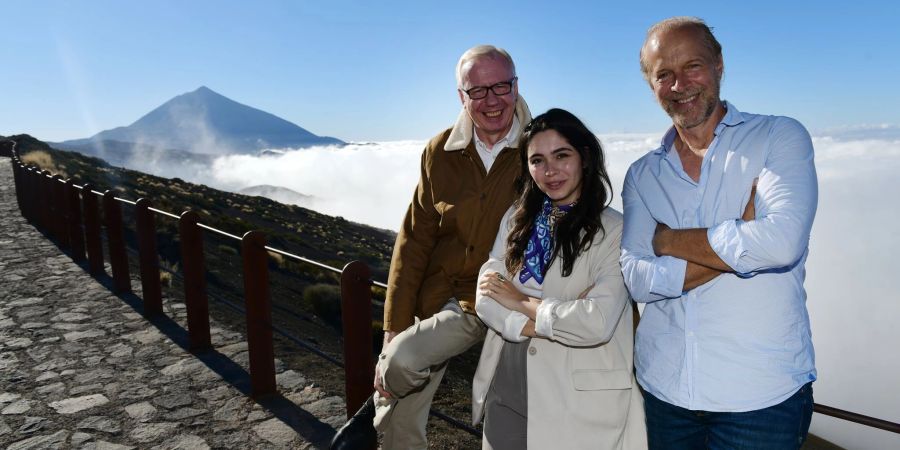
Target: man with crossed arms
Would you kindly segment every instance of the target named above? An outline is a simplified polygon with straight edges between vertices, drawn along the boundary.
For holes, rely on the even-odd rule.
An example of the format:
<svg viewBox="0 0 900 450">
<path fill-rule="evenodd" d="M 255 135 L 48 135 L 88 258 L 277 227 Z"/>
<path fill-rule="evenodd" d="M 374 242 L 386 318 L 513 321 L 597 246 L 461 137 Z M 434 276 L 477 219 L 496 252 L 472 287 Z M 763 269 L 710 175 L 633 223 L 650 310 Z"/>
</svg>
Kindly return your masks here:
<svg viewBox="0 0 900 450">
<path fill-rule="evenodd" d="M 678 17 L 659 22 L 650 29 L 640 53 L 642 71 L 656 98 L 674 123 L 658 148 L 636 161 L 627 172 L 623 190 L 624 222 L 621 263 L 627 285 L 634 299 L 645 304 L 636 336 L 635 359 L 638 380 L 644 391 L 650 449 L 797 449 L 804 442 L 813 410 L 812 383 L 817 377 L 803 282 L 809 237 L 817 204 L 817 185 L 811 139 L 802 125 L 791 118 L 744 113 L 719 97 L 724 65 L 721 46 L 701 19 Z"/>
</svg>

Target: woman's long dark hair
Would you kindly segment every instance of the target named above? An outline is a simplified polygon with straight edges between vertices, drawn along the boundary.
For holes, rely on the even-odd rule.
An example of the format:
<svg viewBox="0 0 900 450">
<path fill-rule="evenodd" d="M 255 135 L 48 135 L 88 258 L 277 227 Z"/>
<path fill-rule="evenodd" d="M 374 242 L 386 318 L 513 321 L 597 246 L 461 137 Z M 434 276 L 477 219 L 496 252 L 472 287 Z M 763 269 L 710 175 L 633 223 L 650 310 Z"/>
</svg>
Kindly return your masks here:
<svg viewBox="0 0 900 450">
<path fill-rule="evenodd" d="M 574 207 L 556 223 L 551 262 L 555 260 L 561 250 L 563 276 L 570 276 L 577 255 L 589 248 L 597 231 L 605 233 L 601 220 L 601 214 L 612 198 L 612 188 L 605 166 L 604 154 L 599 140 L 577 117 L 565 110 L 554 108 L 536 117 L 525 127 L 519 148 L 522 171 L 517 181 L 519 196 L 514 203 L 515 210 L 511 219 L 512 226 L 507 239 L 506 268 L 512 274 L 518 272 L 524 264 L 524 257 L 533 228 L 535 219 L 541 210 L 545 196 L 530 175 L 528 163 L 528 147 L 537 134 L 550 130 L 557 131 L 579 154 L 582 161 L 582 176 L 581 193 Z"/>
</svg>

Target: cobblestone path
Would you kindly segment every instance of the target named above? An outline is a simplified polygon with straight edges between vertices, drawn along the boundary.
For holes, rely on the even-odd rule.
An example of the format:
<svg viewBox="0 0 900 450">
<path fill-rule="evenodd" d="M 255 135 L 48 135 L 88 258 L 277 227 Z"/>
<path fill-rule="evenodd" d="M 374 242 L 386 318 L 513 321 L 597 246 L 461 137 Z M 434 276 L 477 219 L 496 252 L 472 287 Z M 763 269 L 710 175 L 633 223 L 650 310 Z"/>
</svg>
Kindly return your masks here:
<svg viewBox="0 0 900 450">
<path fill-rule="evenodd" d="M 68 257 L 46 237 L 23 219 L 16 204 L 10 159 L 0 157 L 0 449 L 86 449 L 323 448 L 345 416 L 343 398 L 326 396 L 302 375 L 276 362 L 279 397 L 257 402 L 248 397 L 248 355 L 242 335 L 211 322 L 214 350 L 197 356 L 186 351 L 187 340 L 183 303 L 165 300 L 166 317 L 149 321 L 141 315 L 140 299 L 133 295 L 117 296 Z M 132 286 L 139 292 L 140 284 L 133 279 Z"/>
</svg>

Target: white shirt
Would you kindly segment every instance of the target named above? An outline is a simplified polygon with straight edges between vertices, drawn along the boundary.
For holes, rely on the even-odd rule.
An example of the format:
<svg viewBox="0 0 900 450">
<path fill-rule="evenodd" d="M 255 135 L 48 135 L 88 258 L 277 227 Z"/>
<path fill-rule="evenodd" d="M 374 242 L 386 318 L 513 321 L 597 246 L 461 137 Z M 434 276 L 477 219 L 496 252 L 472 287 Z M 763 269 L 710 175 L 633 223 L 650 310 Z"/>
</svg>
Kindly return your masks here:
<svg viewBox="0 0 900 450">
<path fill-rule="evenodd" d="M 477 130 L 473 130 L 473 134 L 475 143 L 475 147 L 483 162 L 486 172 L 489 172 L 498 152 L 492 151 L 495 149 L 501 150 L 509 145 L 518 134 L 519 132 L 520 124 L 518 118 L 514 116 L 512 124 L 509 131 L 505 136 L 490 147 L 478 138 Z"/>
<path fill-rule="evenodd" d="M 817 185 L 812 142 L 803 126 L 791 118 L 743 113 L 727 102 L 725 115 L 715 130 L 715 137 L 703 159 L 699 182 L 688 177 L 673 146 L 675 130 L 670 128 L 660 147 L 633 163 L 626 176 L 623 190 L 624 218 L 621 263 L 626 285 L 636 301 L 645 303 L 635 341 L 635 362 L 638 380 L 646 391 L 668 403 L 692 410 L 741 412 L 765 408 L 782 402 L 817 376 L 803 281 L 810 233 L 817 205 Z M 670 256 L 656 256 L 651 244 L 658 221 L 674 229 L 707 228 L 708 241 L 715 253 L 737 273 L 725 273 L 693 290 L 682 292 L 687 261 Z M 751 222 L 740 219 L 749 198 L 754 178 L 759 178 L 754 200 L 756 217 Z"/>
</svg>

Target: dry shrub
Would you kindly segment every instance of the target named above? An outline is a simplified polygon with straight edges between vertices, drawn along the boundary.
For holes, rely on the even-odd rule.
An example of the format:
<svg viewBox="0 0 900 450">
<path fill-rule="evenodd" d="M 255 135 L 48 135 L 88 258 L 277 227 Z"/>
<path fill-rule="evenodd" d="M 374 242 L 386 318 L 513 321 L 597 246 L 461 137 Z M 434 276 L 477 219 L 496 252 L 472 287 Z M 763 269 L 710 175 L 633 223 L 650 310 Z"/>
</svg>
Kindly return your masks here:
<svg viewBox="0 0 900 450">
<path fill-rule="evenodd" d="M 24 164 L 30 164 L 38 166 L 43 170 L 47 170 L 56 175 L 60 175 L 64 178 L 66 178 L 66 174 L 61 169 L 57 167 L 51 155 L 45 151 L 40 150 L 37 150 L 26 153 L 20 158 Z"/>
<path fill-rule="evenodd" d="M 268 254 L 271 260 L 273 261 L 276 266 L 280 268 L 284 268 L 284 259 L 283 255 L 280 254 L 272 251 L 267 251 Z"/>
<path fill-rule="evenodd" d="M 337 327 L 340 327 L 341 321 L 341 292 L 338 286 L 326 284 L 316 284 L 305 288 L 303 295 L 303 300 L 312 307 L 313 311 L 321 318 L 325 321 Z"/>
<path fill-rule="evenodd" d="M 170 288 L 172 287 L 172 284 L 173 278 L 171 273 L 167 272 L 160 270 L 162 271 L 159 271 L 161 285 Z"/>
<path fill-rule="evenodd" d="M 217 246 L 217 250 L 226 255 L 237 256 L 239 253 L 238 249 L 233 246 L 234 245 L 226 244 L 221 244 Z"/>
</svg>

